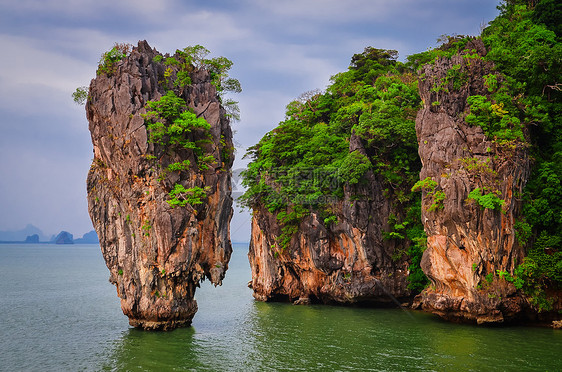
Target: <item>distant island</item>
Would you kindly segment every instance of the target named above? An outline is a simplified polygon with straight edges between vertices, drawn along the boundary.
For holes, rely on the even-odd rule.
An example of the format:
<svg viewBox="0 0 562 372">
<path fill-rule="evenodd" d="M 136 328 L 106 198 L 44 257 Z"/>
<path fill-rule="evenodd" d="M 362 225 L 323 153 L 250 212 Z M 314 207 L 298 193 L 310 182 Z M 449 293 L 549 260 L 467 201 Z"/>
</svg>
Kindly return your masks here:
<svg viewBox="0 0 562 372">
<path fill-rule="evenodd" d="M 63 230 L 56 235 L 53 235 L 49 238 L 38 228 L 30 224 L 29 223 L 26 227 L 20 230 L 12 231 L 0 231 L 0 244 L 99 244 L 99 240 L 95 231 L 93 230 L 84 234 L 81 238 L 74 239 L 73 234 Z"/>
</svg>

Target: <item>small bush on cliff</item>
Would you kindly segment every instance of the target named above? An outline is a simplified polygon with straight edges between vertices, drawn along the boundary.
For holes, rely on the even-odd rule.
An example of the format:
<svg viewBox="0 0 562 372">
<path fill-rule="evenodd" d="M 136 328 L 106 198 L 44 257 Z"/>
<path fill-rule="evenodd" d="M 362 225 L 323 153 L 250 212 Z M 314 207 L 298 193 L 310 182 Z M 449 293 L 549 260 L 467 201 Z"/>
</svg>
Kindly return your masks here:
<svg viewBox="0 0 562 372">
<path fill-rule="evenodd" d="M 449 58 L 458 53 L 464 50 L 467 43 L 475 38 L 467 35 L 453 35 L 441 35 L 436 41 L 441 45 L 435 49 L 411 55 L 407 57 L 407 67 L 417 70 L 427 64 L 434 64 L 438 57 L 442 57 Z"/>
<path fill-rule="evenodd" d="M 287 249 L 293 236 L 298 230 L 300 222 L 304 216 L 308 215 L 308 211 L 304 208 L 300 204 L 295 205 L 289 210 L 278 213 L 276 218 L 280 222 L 282 227 L 280 236 L 277 238 L 277 242 L 282 252 Z"/>
<path fill-rule="evenodd" d="M 353 151 L 348 154 L 342 161 L 340 168 L 341 176 L 344 180 L 350 184 L 358 184 L 361 178 L 368 170 L 372 168 L 372 165 L 368 157 L 364 155 L 357 151 Z"/>
<path fill-rule="evenodd" d="M 482 127 L 487 136 L 500 144 L 505 144 L 510 142 L 519 141 L 524 142 L 523 127 L 518 116 L 519 110 L 515 107 L 510 95 L 505 93 L 499 94 L 497 93 L 493 95 L 491 100 L 484 96 L 478 95 L 467 97 L 467 103 L 470 108 L 470 113 L 466 116 L 465 121 L 469 124 Z"/>
<path fill-rule="evenodd" d="M 408 236 L 412 242 L 409 247 L 407 253 L 410 258 L 411 262 L 408 268 L 410 272 L 408 278 L 409 281 L 408 288 L 417 292 L 421 292 L 429 284 L 429 280 L 421 268 L 421 261 L 423 253 L 427 246 L 427 237 L 422 227 L 417 227 L 415 231 L 411 229 L 408 233 Z"/>
<path fill-rule="evenodd" d="M 190 110 L 187 107 L 184 100 L 179 97 L 172 91 L 168 91 L 161 99 L 154 101 L 149 101 L 146 106 L 152 110 L 143 115 L 146 121 L 150 136 L 150 140 L 161 145 L 169 145 L 194 150 L 197 154 L 201 154 L 202 150 L 190 136 L 191 132 L 198 131 L 208 138 L 210 126 L 204 118 L 199 118 Z"/>
<path fill-rule="evenodd" d="M 166 202 L 172 207 L 183 207 L 188 204 L 192 206 L 200 204 L 203 204 L 207 196 L 207 188 L 195 187 L 186 189 L 183 185 L 179 184 L 175 184 L 174 189 L 169 193 L 170 199 Z"/>
<path fill-rule="evenodd" d="M 481 188 L 477 188 L 469 193 L 468 198 L 469 200 L 473 200 L 481 206 L 482 208 L 496 210 L 500 210 L 505 203 L 505 201 L 499 198 L 497 194 L 492 192 L 484 194 Z"/>
<path fill-rule="evenodd" d="M 184 171 L 188 170 L 191 164 L 192 163 L 188 160 L 183 160 L 185 161 L 173 163 L 169 165 L 168 164 L 167 170 L 170 171 Z"/>
<path fill-rule="evenodd" d="M 115 71 L 115 64 L 124 58 L 129 54 L 132 49 L 132 45 L 125 43 L 115 43 L 114 47 L 110 51 L 103 53 L 98 64 L 97 75 L 107 74 L 108 75 L 112 75 Z"/>
<path fill-rule="evenodd" d="M 427 177 L 423 180 L 418 181 L 412 186 L 411 190 L 412 192 L 421 191 L 421 190 L 425 191 L 427 197 L 431 198 L 432 204 L 426 210 L 430 212 L 434 212 L 440 209 L 444 208 L 443 202 L 446 198 L 446 194 L 441 190 L 437 190 L 438 183 L 430 177 Z"/>
<path fill-rule="evenodd" d="M 89 88 L 85 86 L 81 86 L 81 87 L 76 88 L 75 92 L 72 93 L 72 97 L 74 102 L 80 105 L 81 105 L 85 104 L 87 99 L 88 99 L 88 92 Z"/>
<path fill-rule="evenodd" d="M 194 68 L 207 70 L 210 74 L 211 78 L 211 82 L 216 88 L 222 103 L 227 111 L 227 116 L 232 119 L 239 120 L 239 113 L 238 102 L 231 99 L 224 99 L 225 92 L 241 93 L 242 89 L 240 82 L 236 79 L 229 76 L 229 71 L 233 65 L 232 61 L 224 57 L 206 58 L 211 51 L 200 45 L 186 47 L 182 50 L 176 50 L 176 54 L 181 61 L 175 61 L 181 66 L 180 70 L 177 74 L 177 81 L 180 87 L 191 83 L 189 74 Z"/>
</svg>

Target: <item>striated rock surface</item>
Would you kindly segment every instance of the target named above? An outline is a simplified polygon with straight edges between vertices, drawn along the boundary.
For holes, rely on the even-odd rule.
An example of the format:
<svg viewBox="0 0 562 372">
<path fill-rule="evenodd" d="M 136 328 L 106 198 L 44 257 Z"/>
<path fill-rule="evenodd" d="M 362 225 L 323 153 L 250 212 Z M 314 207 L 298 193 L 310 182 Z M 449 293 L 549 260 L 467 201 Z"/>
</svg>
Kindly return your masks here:
<svg viewBox="0 0 562 372">
<path fill-rule="evenodd" d="M 408 263 L 406 257 L 396 253 L 405 248 L 393 240 L 384 239 L 383 235 L 388 229 L 388 221 L 391 214 L 399 216 L 404 213 L 392 207 L 392 200 L 383 196 L 383 183 L 370 169 L 365 176 L 367 183 L 350 188 L 346 186 L 345 195 L 342 200 L 334 200 L 331 206 L 332 213 L 337 217 L 337 224 L 327 225 L 317 211 L 312 211 L 300 223 L 287 248 L 280 250 L 279 239 L 282 233 L 276 214 L 271 213 L 261 205 L 256 205 L 253 209 L 249 258 L 252 271 L 252 280 L 250 284 L 256 299 L 264 301 L 273 300 L 289 300 L 301 305 L 312 302 L 333 303 L 371 303 L 381 305 L 398 305 L 413 294 L 408 288 Z M 359 138 L 353 134 L 350 145 L 350 152 L 357 150 L 365 154 L 365 149 Z"/>
<path fill-rule="evenodd" d="M 424 309 L 432 311 L 448 319 L 466 319 L 484 323 L 502 322 L 520 314 L 525 305 L 512 284 L 498 277 L 498 270 L 512 274 L 514 269 L 524 256 L 524 250 L 517 242 L 514 225 L 521 211 L 521 196 L 530 172 L 530 161 L 525 147 L 519 143 L 501 146 L 486 136 L 481 127 L 468 125 L 464 119 L 467 113 L 466 98 L 471 95 L 488 95 L 483 76 L 493 71 L 493 65 L 481 59 L 455 55 L 450 59 L 440 57 L 434 65 L 427 65 L 422 69 L 419 90 L 425 105 L 417 114 L 416 125 L 420 156 L 423 166 L 420 176 L 421 180 L 429 178 L 437 183 L 435 191 L 443 192 L 445 197 L 441 206 L 435 199 L 435 192 L 426 189 L 423 194 L 422 221 L 428 237 L 427 247 L 421 262 L 422 268 L 433 284 L 422 293 L 420 300 Z M 467 197 L 476 188 L 490 191 L 495 190 L 504 202 L 503 206 L 493 209 L 482 207 Z M 466 49 L 476 49 L 480 55 L 486 54 L 481 41 L 475 41 Z M 456 70 L 457 79 L 450 79 L 452 69 Z"/>
<path fill-rule="evenodd" d="M 173 83 L 181 68 L 176 64 L 165 64 L 160 54 L 143 40 L 128 56 L 114 64 L 112 72 L 100 74 L 91 82 L 86 110 L 94 149 L 94 157 L 87 181 L 89 212 L 99 239 L 103 255 L 110 272 L 110 282 L 115 284 L 124 314 L 128 316 L 130 325 L 147 329 L 167 329 L 189 325 L 197 309 L 194 293 L 200 281 L 207 277 L 215 285 L 220 284 L 225 275 L 232 250 L 229 235 L 229 224 L 232 214 L 229 171 L 232 164 L 232 133 L 209 72 L 189 65 L 190 84 L 185 85 Z M 200 143 L 206 167 L 192 149 L 172 147 L 152 140 L 142 115 L 147 112 L 147 102 L 157 100 L 172 90 L 198 118 L 204 118 L 210 125 L 209 135 L 194 130 L 185 136 L 192 142 Z M 172 207 L 168 202 L 175 185 L 182 185 L 185 189 L 200 188 L 206 190 L 201 202 Z M 189 164 L 182 169 L 168 168 L 169 164 Z"/>
</svg>

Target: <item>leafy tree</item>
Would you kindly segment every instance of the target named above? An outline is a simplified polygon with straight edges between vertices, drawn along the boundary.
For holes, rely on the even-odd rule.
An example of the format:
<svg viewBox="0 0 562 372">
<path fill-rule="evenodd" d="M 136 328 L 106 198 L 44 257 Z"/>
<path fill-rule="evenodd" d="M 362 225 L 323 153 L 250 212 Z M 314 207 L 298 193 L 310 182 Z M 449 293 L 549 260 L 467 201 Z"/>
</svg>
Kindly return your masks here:
<svg viewBox="0 0 562 372">
<path fill-rule="evenodd" d="M 132 48 L 132 44 L 122 43 L 115 43 L 113 48 L 107 52 L 103 53 L 98 63 L 97 75 L 107 74 L 108 75 L 112 75 L 115 71 L 115 64 L 127 56 L 131 52 Z"/>
<path fill-rule="evenodd" d="M 88 87 L 84 86 L 80 87 L 76 88 L 75 92 L 72 93 L 72 97 L 74 102 L 80 105 L 86 104 L 85 103 L 88 97 Z"/>
<path fill-rule="evenodd" d="M 562 37 L 562 2 L 555 0 L 541 0 L 535 7 L 532 15 L 532 19 L 534 23 L 538 24 L 542 24 L 548 29 L 552 31 L 556 34 L 558 38 Z"/>
<path fill-rule="evenodd" d="M 159 100 L 147 102 L 147 108 L 152 109 L 143 115 L 146 121 L 150 136 L 150 140 L 161 145 L 167 145 L 176 146 L 194 150 L 199 154 L 203 150 L 188 136 L 191 132 L 199 130 L 207 133 L 208 138 L 210 126 L 204 118 L 198 118 L 187 106 L 184 100 L 176 95 L 171 89 L 163 96 Z"/>
</svg>

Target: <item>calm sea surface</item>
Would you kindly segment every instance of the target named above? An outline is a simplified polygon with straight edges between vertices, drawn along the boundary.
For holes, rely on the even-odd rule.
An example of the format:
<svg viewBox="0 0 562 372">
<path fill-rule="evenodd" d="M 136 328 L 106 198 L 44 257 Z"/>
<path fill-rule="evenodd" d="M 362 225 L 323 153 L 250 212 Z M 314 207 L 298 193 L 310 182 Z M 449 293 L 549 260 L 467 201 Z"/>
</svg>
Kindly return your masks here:
<svg viewBox="0 0 562 372">
<path fill-rule="evenodd" d="M 193 327 L 169 332 L 145 332 L 130 328 L 127 319 L 121 312 L 115 288 L 108 283 L 108 274 L 99 247 L 94 245 L 57 246 L 51 245 L 0 245 L 0 371 L 75 371 L 88 370 L 173 371 L 177 370 L 214 371 L 314 370 L 325 371 L 365 370 L 506 371 L 562 371 L 562 332 L 549 329 L 522 327 L 490 328 L 445 323 L 428 314 L 399 310 L 294 305 L 254 302 L 246 283 L 251 279 L 247 256 L 248 245 L 235 245 L 230 267 L 222 287 L 215 288 L 206 281 L 197 292 L 199 310 L 193 321 Z"/>
</svg>

